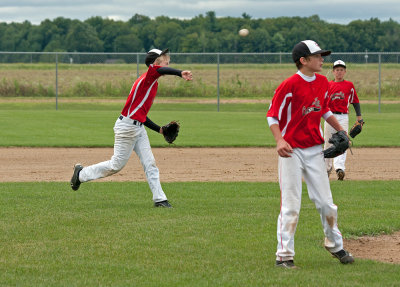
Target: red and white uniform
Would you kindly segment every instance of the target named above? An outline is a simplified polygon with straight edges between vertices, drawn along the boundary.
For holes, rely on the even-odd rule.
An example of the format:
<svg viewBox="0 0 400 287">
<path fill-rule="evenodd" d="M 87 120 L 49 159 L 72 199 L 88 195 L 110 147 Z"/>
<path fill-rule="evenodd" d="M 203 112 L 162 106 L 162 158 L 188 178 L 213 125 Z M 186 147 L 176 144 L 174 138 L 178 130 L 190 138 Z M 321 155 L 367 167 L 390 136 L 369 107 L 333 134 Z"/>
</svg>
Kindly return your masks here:
<svg viewBox="0 0 400 287">
<path fill-rule="evenodd" d="M 79 174 L 79 179 L 82 183 L 104 177 L 109 176 L 118 172 L 126 165 L 133 151 L 137 154 L 143 167 L 150 188 L 153 194 L 153 201 L 158 202 L 168 200 L 160 184 L 159 172 L 151 148 L 146 129 L 143 124 L 156 96 L 158 84 L 157 80 L 161 75 L 155 70 L 161 66 L 150 65 L 147 72 L 140 76 L 133 85 L 120 117 L 116 121 L 114 127 L 115 140 L 114 143 L 114 153 L 110 160 L 91 165 L 83 168 Z"/>
<path fill-rule="evenodd" d="M 147 72 L 141 75 L 135 82 L 131 90 L 121 114 L 126 117 L 139 121 L 143 123 L 146 121 L 146 117 L 152 105 L 157 92 L 158 86 L 158 78 L 162 75 L 157 72 L 157 70 L 161 66 L 150 65 Z"/>
<path fill-rule="evenodd" d="M 277 245 L 276 259 L 281 261 L 292 260 L 295 254 L 294 249 L 294 236 L 298 221 L 301 204 L 302 186 L 302 177 L 306 182 L 310 199 L 314 202 L 320 214 L 325 236 L 325 246 L 332 252 L 337 252 L 343 248 L 342 236 L 337 227 L 337 206 L 333 202 L 329 181 L 325 168 L 324 158 L 322 152 L 323 134 L 320 122 L 322 117 L 327 118 L 332 115 L 328 107 L 328 82 L 325 76 L 316 74 L 311 78 L 299 72 L 285 80 L 276 90 L 269 109 L 267 115 L 269 125 L 278 124 L 283 137 L 293 148 L 293 152 L 289 158 L 279 157 L 278 173 L 281 192 L 281 210 L 278 218 L 277 231 L 278 247 Z"/>
<path fill-rule="evenodd" d="M 320 125 L 320 120 L 323 114 L 329 111 L 327 105 L 328 99 L 327 95 L 328 83 L 325 77 L 318 74 L 316 74 L 315 80 L 308 82 L 303 79 L 298 73 L 283 82 L 277 89 L 273 98 L 271 106 L 266 117 L 273 117 L 278 119 L 281 132 L 284 139 L 294 148 L 305 148 L 321 144 L 324 142 L 322 129 Z"/>
<path fill-rule="evenodd" d="M 330 98 L 329 106 L 330 110 L 334 113 L 348 114 L 349 112 L 348 108 L 349 104 L 360 103 L 354 86 L 352 82 L 344 80 L 340 82 L 330 81 L 329 84 L 329 89 L 328 93 Z"/>
<path fill-rule="evenodd" d="M 344 130 L 348 131 L 349 125 L 349 116 L 348 118 L 349 108 L 348 110 L 349 105 L 355 103 L 359 103 L 359 99 L 356 92 L 355 88 L 352 82 L 344 80 L 340 82 L 330 81 L 329 84 L 329 88 L 328 92 L 329 96 L 329 107 L 340 124 L 344 129 Z M 347 151 L 345 153 L 334 158 L 325 159 L 326 168 L 329 173 L 332 169 L 334 165 L 335 170 L 340 169 L 345 171 L 345 163 L 347 155 Z M 331 146 L 331 145 L 328 141 L 336 130 L 332 127 L 325 121 L 324 127 L 325 149 Z"/>
</svg>

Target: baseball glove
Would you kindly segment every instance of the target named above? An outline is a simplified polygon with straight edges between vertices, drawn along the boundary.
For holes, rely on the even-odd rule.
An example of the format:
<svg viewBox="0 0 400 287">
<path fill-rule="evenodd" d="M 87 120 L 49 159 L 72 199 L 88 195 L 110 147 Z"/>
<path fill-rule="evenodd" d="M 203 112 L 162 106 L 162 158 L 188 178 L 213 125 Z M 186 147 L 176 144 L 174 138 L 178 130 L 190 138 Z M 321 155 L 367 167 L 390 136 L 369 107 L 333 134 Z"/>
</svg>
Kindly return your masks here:
<svg viewBox="0 0 400 287">
<path fill-rule="evenodd" d="M 355 138 L 360 132 L 361 134 L 362 128 L 365 122 L 364 122 L 362 118 L 361 120 L 357 121 L 356 122 L 351 129 L 349 133 L 349 135 L 353 138 Z"/>
<path fill-rule="evenodd" d="M 323 151 L 324 157 L 325 158 L 333 158 L 344 153 L 349 147 L 349 139 L 347 135 L 344 131 L 339 131 L 335 133 L 334 133 L 328 142 L 332 144 L 333 145 Z"/>
<path fill-rule="evenodd" d="M 171 121 L 171 122 L 163 126 L 162 127 L 163 135 L 165 140 L 170 144 L 171 144 L 174 142 L 178 135 L 180 127 L 180 125 L 179 123 L 175 121 Z"/>
</svg>

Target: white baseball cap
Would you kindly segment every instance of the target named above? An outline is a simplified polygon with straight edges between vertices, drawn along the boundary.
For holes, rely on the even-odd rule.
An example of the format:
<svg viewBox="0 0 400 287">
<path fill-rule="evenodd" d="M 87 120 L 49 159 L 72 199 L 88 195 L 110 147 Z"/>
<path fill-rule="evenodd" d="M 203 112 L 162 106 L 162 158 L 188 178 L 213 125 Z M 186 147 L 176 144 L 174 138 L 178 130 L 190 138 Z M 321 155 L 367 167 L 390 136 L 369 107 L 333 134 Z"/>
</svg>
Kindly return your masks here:
<svg viewBox="0 0 400 287">
<path fill-rule="evenodd" d="M 302 57 L 306 57 L 312 55 L 320 54 L 323 56 L 327 56 L 331 54 L 331 51 L 327 50 L 322 50 L 316 42 L 312 40 L 305 40 L 300 42 L 295 45 L 292 51 L 292 57 L 294 62 L 296 62 Z"/>
<path fill-rule="evenodd" d="M 346 66 L 345 62 L 341 60 L 338 60 L 334 62 L 333 67 L 334 68 L 340 66 L 344 67 L 345 69 L 346 67 Z"/>
</svg>

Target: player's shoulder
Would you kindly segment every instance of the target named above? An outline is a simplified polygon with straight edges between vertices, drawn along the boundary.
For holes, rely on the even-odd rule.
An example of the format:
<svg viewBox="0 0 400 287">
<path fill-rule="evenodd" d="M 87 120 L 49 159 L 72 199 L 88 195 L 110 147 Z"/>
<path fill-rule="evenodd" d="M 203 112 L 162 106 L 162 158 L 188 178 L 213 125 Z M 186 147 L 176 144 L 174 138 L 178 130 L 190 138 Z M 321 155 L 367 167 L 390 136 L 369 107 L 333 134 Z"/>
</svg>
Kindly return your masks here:
<svg viewBox="0 0 400 287">
<path fill-rule="evenodd" d="M 299 81 L 302 78 L 296 74 L 295 74 L 287 78 L 281 82 L 282 83 L 278 86 L 278 90 L 286 90 L 290 89 L 294 86 L 298 85 Z"/>
<path fill-rule="evenodd" d="M 315 72 L 316 78 L 316 80 L 323 82 L 329 83 L 328 82 L 328 80 L 326 76 L 316 73 Z"/>
<path fill-rule="evenodd" d="M 316 85 L 318 85 L 320 87 L 328 88 L 329 86 L 329 82 L 326 76 L 319 74 L 316 73 L 315 75 L 316 75 L 315 81 Z"/>
<path fill-rule="evenodd" d="M 300 75 L 296 73 L 297 74 L 294 74 L 288 78 L 283 81 L 282 84 L 288 85 L 293 84 L 297 84 L 298 82 L 302 82 L 302 79 Z"/>
<path fill-rule="evenodd" d="M 162 76 L 157 72 L 157 68 L 158 69 L 162 67 L 154 64 L 151 64 L 148 68 L 147 72 L 145 73 L 147 73 L 147 77 L 157 77 Z"/>
<path fill-rule="evenodd" d="M 353 86 L 354 86 L 353 82 L 347 80 L 343 80 L 343 81 L 346 85 Z"/>
</svg>

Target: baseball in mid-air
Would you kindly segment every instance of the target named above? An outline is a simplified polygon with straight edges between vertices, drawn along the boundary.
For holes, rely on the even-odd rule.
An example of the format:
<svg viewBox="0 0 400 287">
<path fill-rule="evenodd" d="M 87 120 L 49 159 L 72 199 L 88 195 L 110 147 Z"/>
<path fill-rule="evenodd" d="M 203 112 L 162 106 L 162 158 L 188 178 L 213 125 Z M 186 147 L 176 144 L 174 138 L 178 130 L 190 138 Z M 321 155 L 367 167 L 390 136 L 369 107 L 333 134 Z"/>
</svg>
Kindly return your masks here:
<svg viewBox="0 0 400 287">
<path fill-rule="evenodd" d="M 249 34 L 249 30 L 244 28 L 244 29 L 239 30 L 239 35 L 243 37 L 247 36 Z"/>
</svg>

